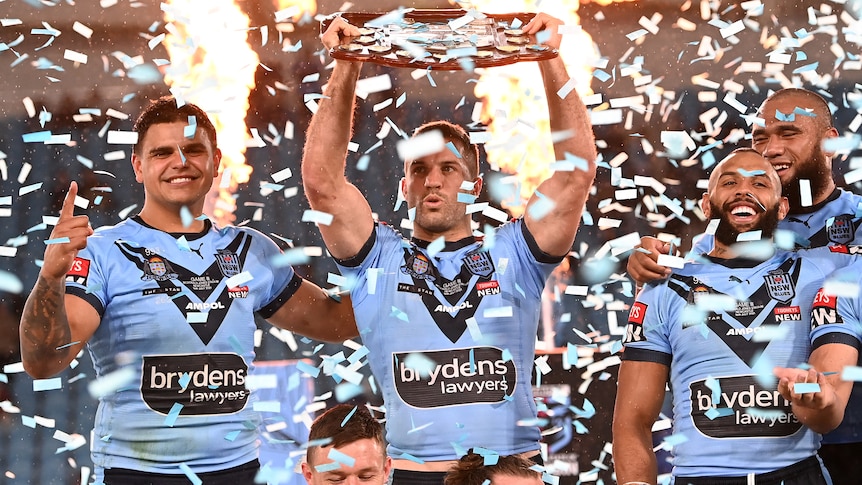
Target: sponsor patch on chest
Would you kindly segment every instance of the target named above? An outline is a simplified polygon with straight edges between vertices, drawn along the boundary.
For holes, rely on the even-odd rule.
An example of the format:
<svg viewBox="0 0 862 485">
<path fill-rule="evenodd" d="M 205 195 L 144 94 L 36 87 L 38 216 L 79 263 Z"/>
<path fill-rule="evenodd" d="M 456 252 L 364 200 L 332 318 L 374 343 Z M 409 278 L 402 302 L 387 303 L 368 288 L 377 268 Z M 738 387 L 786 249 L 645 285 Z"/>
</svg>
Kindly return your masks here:
<svg viewBox="0 0 862 485">
<path fill-rule="evenodd" d="M 473 348 L 415 352 L 421 355 L 422 366 L 412 365 L 411 352 L 393 352 L 393 377 L 397 393 L 405 403 L 415 408 L 434 408 L 479 403 L 497 403 L 503 401 L 515 391 L 517 377 L 517 372 L 511 359 L 504 359 L 502 350 L 495 347 L 475 347 Z"/>
</svg>

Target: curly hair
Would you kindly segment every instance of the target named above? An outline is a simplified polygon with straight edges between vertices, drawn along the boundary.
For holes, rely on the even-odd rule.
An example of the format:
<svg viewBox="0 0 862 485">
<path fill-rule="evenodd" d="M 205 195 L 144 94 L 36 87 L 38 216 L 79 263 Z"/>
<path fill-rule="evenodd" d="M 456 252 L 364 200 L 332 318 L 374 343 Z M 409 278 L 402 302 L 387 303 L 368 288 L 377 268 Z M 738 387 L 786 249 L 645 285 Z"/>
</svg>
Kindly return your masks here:
<svg viewBox="0 0 862 485">
<path fill-rule="evenodd" d="M 534 463 L 518 455 L 499 456 L 497 463 L 493 465 L 485 466 L 485 457 L 470 450 L 448 471 L 444 480 L 444 485 L 482 485 L 487 480 L 493 480 L 494 476 L 505 475 L 517 477 L 541 479 L 541 473 L 531 469 Z"/>
</svg>

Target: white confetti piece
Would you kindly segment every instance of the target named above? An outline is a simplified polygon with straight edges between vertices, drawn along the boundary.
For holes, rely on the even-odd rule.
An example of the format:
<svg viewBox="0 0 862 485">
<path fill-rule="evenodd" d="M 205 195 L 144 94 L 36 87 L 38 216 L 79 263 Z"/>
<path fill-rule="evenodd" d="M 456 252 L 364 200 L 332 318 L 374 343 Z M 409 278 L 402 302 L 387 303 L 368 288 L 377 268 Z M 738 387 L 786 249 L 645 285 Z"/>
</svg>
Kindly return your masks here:
<svg viewBox="0 0 862 485">
<path fill-rule="evenodd" d="M 397 152 L 401 160 L 412 160 L 437 153 L 445 148 L 445 140 L 441 132 L 437 130 L 433 130 L 428 132 L 422 133 L 408 140 L 402 140 L 398 142 L 396 146 Z"/>
<path fill-rule="evenodd" d="M 131 131 L 112 131 L 114 130 L 108 132 L 108 145 L 135 145 L 138 141 L 138 136 L 137 132 Z M 121 159 L 126 157 L 125 152 L 120 152 L 122 155 Z M 108 155 L 106 152 L 105 156 L 105 160 L 108 160 Z"/>
<path fill-rule="evenodd" d="M 64 59 L 77 63 L 86 64 L 88 60 L 88 55 L 67 49 L 64 52 Z"/>
<path fill-rule="evenodd" d="M 51 390 L 62 389 L 62 379 L 58 377 L 57 378 L 41 379 L 33 379 L 33 391 L 35 392 L 46 391 Z"/>
<path fill-rule="evenodd" d="M 286 168 L 274 173 L 271 176 L 274 182 L 279 183 L 291 177 L 292 176 L 292 172 L 290 168 Z"/>
<path fill-rule="evenodd" d="M 331 225 L 333 219 L 333 215 L 328 213 L 323 212 L 314 210 L 305 210 L 302 217 L 302 222 L 313 222 L 317 224 L 327 225 L 325 226 Z"/>
<path fill-rule="evenodd" d="M 616 124 L 621 123 L 623 119 L 623 113 L 621 109 L 609 109 L 601 111 L 591 111 L 590 113 L 592 125 L 596 126 Z"/>
<path fill-rule="evenodd" d="M 253 280 L 252 274 L 248 271 L 244 271 L 236 275 L 232 276 L 225 281 L 226 286 L 229 288 L 234 288 L 242 286 L 249 281 Z"/>
<path fill-rule="evenodd" d="M 684 267 L 685 263 L 685 259 L 681 257 L 673 256 L 672 255 L 660 254 L 658 257 L 657 264 L 668 267 L 680 269 Z"/>
<path fill-rule="evenodd" d="M 192 324 L 204 324 L 207 322 L 209 313 L 203 312 L 187 312 L 186 319 L 187 323 Z"/>
<path fill-rule="evenodd" d="M 358 96 L 364 99 L 370 94 L 379 92 L 386 91 L 392 88 L 392 82 L 390 76 L 387 74 L 361 79 L 356 82 L 356 92 Z"/>
<path fill-rule="evenodd" d="M 503 318 L 512 317 L 513 311 L 511 306 L 503 306 L 505 307 L 490 308 L 483 310 L 483 317 L 488 318 Z"/>
<path fill-rule="evenodd" d="M 809 179 L 799 179 L 800 195 L 800 201 L 802 207 L 809 207 L 813 205 L 811 187 L 811 183 Z"/>
<path fill-rule="evenodd" d="M 123 367 L 115 371 L 105 375 L 98 379 L 90 381 L 87 386 L 89 394 L 96 399 L 106 396 L 115 392 L 119 389 L 128 385 L 136 378 L 136 371 L 131 367 Z"/>
</svg>

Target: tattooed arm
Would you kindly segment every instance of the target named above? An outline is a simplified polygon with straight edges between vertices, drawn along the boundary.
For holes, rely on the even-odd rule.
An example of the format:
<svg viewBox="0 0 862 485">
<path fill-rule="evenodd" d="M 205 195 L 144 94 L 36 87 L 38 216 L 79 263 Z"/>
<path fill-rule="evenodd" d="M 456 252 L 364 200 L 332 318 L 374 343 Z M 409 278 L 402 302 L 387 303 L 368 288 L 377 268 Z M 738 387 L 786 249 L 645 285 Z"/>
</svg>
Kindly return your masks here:
<svg viewBox="0 0 862 485">
<path fill-rule="evenodd" d="M 57 224 L 51 234 L 51 239 L 69 238 L 69 242 L 47 245 L 42 267 L 35 286 L 27 300 L 21 320 L 20 335 L 22 361 L 26 372 L 35 378 L 51 377 L 66 368 L 98 327 L 100 317 L 94 308 L 79 297 L 65 295 L 65 275 L 70 269 L 79 250 L 86 247 L 86 238 L 93 233 L 87 217 L 73 215 L 77 184 L 73 181 L 65 199 Z"/>
</svg>

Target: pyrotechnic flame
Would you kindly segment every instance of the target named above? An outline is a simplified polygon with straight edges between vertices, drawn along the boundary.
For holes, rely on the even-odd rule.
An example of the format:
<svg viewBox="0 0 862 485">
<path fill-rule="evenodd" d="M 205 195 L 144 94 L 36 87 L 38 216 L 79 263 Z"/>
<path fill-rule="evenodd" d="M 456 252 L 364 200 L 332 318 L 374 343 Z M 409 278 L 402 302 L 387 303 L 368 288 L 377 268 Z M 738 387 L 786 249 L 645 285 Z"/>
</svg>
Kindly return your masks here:
<svg viewBox="0 0 862 485">
<path fill-rule="evenodd" d="M 317 10 L 316 0 L 273 0 L 277 10 L 276 19 L 281 19 L 290 16 L 293 22 L 300 21 L 305 14 L 313 16 L 316 14 Z"/>
<path fill-rule="evenodd" d="M 485 69 L 475 88 L 475 94 L 483 100 L 481 120 L 488 125 L 491 141 L 485 145 L 488 160 L 492 167 L 515 175 L 521 187 L 518 195 L 515 190 L 501 192 L 514 194 L 502 203 L 516 216 L 523 214 L 525 203 L 534 192 L 539 183 L 551 175 L 550 165 L 555 161 L 550 131 L 545 94 L 539 70 L 535 63 L 526 62 L 512 65 Z M 564 34 L 560 51 L 571 77 L 575 79 L 578 91 L 583 95 L 589 93 L 592 68 L 599 56 L 590 36 L 584 31 Z M 537 12 L 536 2 L 531 0 L 508 0 L 504 2 L 489 0 L 474 0 L 469 6 L 483 13 Z M 541 2 L 541 11 L 562 19 L 568 28 L 580 24 L 577 12 L 579 5 L 578 0 L 547 0 Z M 465 8 L 464 2 L 458 4 Z"/>
<path fill-rule="evenodd" d="M 222 152 L 221 173 L 207 199 L 205 212 L 221 225 L 230 224 L 234 219 L 235 201 L 233 196 L 239 184 L 248 182 L 252 168 L 244 162 L 247 142 L 251 138 L 244 123 L 248 107 L 248 96 L 253 85 L 258 56 L 248 43 L 249 17 L 231 0 L 167 0 L 162 6 L 167 22 L 165 44 L 171 60 L 165 74 L 165 81 L 177 97 L 198 105 L 209 114 L 217 130 L 219 147 Z"/>
</svg>

